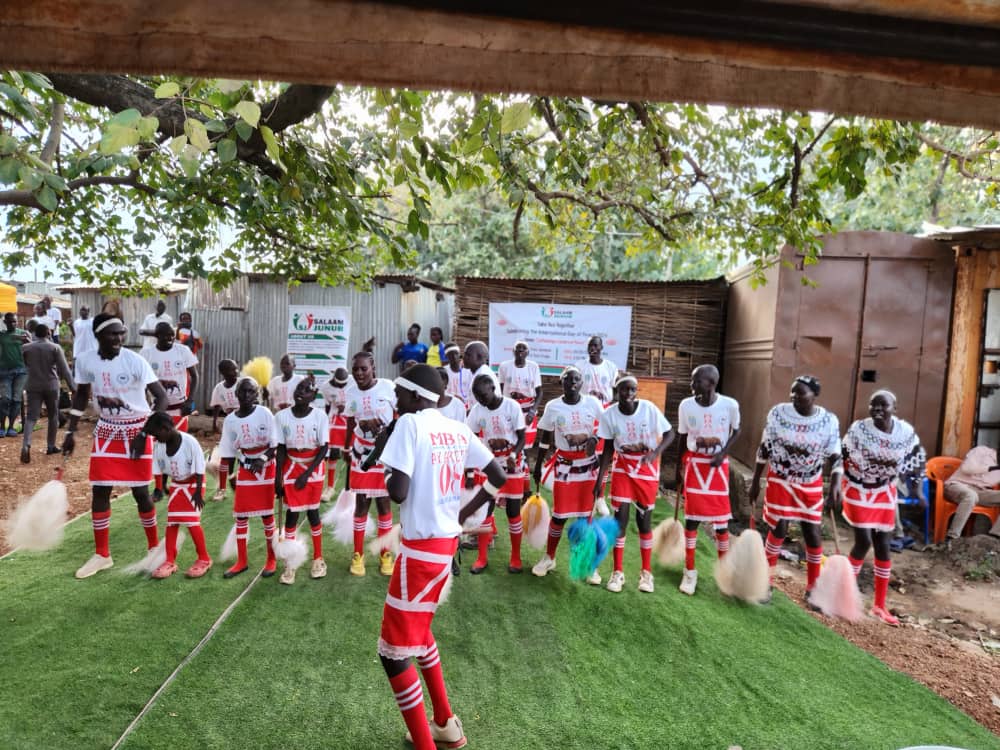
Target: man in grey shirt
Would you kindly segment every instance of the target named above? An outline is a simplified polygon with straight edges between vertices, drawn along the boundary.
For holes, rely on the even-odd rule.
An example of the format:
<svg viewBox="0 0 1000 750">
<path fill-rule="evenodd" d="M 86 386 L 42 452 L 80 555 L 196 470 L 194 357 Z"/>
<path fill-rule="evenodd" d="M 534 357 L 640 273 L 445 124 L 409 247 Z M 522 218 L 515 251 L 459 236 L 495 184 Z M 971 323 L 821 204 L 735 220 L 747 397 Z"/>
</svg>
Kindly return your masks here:
<svg viewBox="0 0 1000 750">
<path fill-rule="evenodd" d="M 67 364 L 62 348 L 51 340 L 48 326 L 39 323 L 35 330 L 36 340 L 24 346 L 22 352 L 28 374 L 26 386 L 27 398 L 27 413 L 23 433 L 23 443 L 20 458 L 22 463 L 30 463 L 31 438 L 34 426 L 40 416 L 41 404 L 45 404 L 47 412 L 47 455 L 59 453 L 56 441 L 59 424 L 58 402 L 60 377 L 64 380 L 71 392 L 76 389 L 72 374 Z"/>
</svg>

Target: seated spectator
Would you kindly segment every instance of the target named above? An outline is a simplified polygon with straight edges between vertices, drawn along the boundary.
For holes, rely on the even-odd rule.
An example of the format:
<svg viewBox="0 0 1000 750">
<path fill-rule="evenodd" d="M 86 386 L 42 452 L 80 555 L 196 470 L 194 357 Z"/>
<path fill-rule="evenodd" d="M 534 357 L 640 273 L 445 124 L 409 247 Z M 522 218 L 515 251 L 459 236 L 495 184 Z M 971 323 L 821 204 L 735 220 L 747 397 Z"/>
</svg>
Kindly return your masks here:
<svg viewBox="0 0 1000 750">
<path fill-rule="evenodd" d="M 415 323 L 410 326 L 407 332 L 407 341 L 399 343 L 392 352 L 391 359 L 392 363 L 401 365 L 401 371 L 405 368 L 407 363 L 411 361 L 418 363 L 426 363 L 428 349 L 427 345 L 423 344 L 418 341 L 421 328 L 419 324 Z"/>
<path fill-rule="evenodd" d="M 947 500 L 958 505 L 951 519 L 945 543 L 947 547 L 953 539 L 958 538 L 972 513 L 973 507 L 977 505 L 992 506 L 1000 506 L 1000 490 L 994 489 L 1000 481 L 1000 469 L 995 449 L 983 446 L 978 446 L 969 451 L 960 466 L 944 484 L 944 495 Z M 988 532 L 992 536 L 1000 538 L 1000 519 Z"/>
</svg>

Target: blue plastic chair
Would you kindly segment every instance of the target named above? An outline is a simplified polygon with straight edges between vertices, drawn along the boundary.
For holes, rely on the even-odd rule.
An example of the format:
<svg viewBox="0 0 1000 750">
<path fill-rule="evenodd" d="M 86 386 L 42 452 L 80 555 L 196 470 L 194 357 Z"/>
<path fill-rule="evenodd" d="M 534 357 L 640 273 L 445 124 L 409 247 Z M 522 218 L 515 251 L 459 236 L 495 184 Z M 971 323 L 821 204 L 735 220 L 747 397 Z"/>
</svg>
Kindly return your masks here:
<svg viewBox="0 0 1000 750">
<path fill-rule="evenodd" d="M 921 485 L 925 498 L 927 498 L 924 510 L 924 519 L 923 528 L 925 545 L 930 544 L 930 494 L 931 490 L 930 481 L 926 476 L 921 479 Z M 912 506 L 913 505 L 919 505 L 921 501 L 918 496 L 906 496 L 899 494 L 897 498 L 898 505 Z"/>
</svg>

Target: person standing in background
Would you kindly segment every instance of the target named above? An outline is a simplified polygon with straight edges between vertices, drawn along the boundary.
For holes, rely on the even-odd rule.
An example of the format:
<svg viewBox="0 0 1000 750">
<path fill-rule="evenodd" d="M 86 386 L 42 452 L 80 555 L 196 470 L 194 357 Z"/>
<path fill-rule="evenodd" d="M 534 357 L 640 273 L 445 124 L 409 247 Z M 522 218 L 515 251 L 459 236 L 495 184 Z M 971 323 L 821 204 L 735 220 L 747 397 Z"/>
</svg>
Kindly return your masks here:
<svg viewBox="0 0 1000 750">
<path fill-rule="evenodd" d="M 29 320 L 29 324 L 33 322 L 36 325 L 45 325 L 48 330 L 51 331 L 55 328 L 55 322 L 49 314 L 45 306 L 44 302 L 37 302 L 34 307 L 35 316 Z M 30 326 L 28 330 L 32 330 Z"/>
<path fill-rule="evenodd" d="M 79 308 L 79 318 L 73 322 L 73 355 L 74 361 L 82 352 L 97 350 L 97 340 L 93 333 L 92 321 L 90 318 L 90 308 L 84 305 Z"/>
<path fill-rule="evenodd" d="M 407 331 L 407 340 L 396 345 L 391 356 L 391 362 L 394 364 L 399 364 L 402 371 L 407 362 L 412 361 L 418 363 L 426 363 L 427 359 L 428 347 L 424 344 L 420 343 L 418 339 L 421 331 L 420 325 L 414 322 Z"/>
<path fill-rule="evenodd" d="M 62 311 L 57 307 L 53 306 L 51 296 L 46 295 L 41 298 L 47 313 L 53 321 L 53 326 L 50 331 L 52 341 L 58 345 L 60 342 L 59 338 L 60 328 L 62 321 Z"/>
<path fill-rule="evenodd" d="M 59 379 L 64 379 L 71 393 L 76 390 L 75 384 L 61 347 L 50 339 L 50 333 L 44 325 L 39 324 L 36 328 L 36 340 L 24 346 L 22 352 L 28 375 L 26 385 L 28 407 L 23 432 L 22 448 L 20 457 L 21 463 L 29 463 L 33 428 L 40 416 L 42 403 L 45 403 L 47 418 L 47 455 L 59 453 L 60 449 L 56 444 L 59 421 L 58 403 L 59 399 Z"/>
<path fill-rule="evenodd" d="M 190 312 L 185 312 L 180 313 L 176 330 L 176 339 L 178 343 L 187 346 L 194 355 L 198 355 L 204 346 L 204 342 L 201 335 L 193 326 L 192 316 Z"/>
<path fill-rule="evenodd" d="M 16 318 L 14 312 L 6 312 L 3 319 L 4 327 L 0 331 L 0 437 L 17 437 L 14 424 L 21 412 L 22 398 L 27 372 L 22 352 L 23 346 L 30 341 L 28 332 L 16 327 Z"/>
<path fill-rule="evenodd" d="M 156 327 L 159 323 L 164 322 L 173 325 L 173 321 L 170 315 L 166 314 L 166 305 L 165 300 L 161 299 L 157 301 L 155 314 L 151 314 L 147 315 L 140 327 L 139 333 L 142 338 L 142 350 L 151 349 L 155 347 L 157 343 L 155 332 Z"/>
<path fill-rule="evenodd" d="M 447 360 L 445 353 L 445 346 L 443 342 L 443 333 L 440 327 L 435 326 L 429 329 L 431 344 L 427 352 L 426 363 L 436 368 L 442 366 Z"/>
</svg>

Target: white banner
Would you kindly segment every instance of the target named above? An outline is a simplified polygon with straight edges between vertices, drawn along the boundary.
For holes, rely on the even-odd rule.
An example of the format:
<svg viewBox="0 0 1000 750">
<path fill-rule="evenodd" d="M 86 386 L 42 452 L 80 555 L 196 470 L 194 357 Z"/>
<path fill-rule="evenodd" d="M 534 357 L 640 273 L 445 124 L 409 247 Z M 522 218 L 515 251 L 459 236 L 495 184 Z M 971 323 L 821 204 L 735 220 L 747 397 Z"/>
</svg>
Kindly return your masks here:
<svg viewBox="0 0 1000 750">
<path fill-rule="evenodd" d="M 333 307 L 302 305 L 290 305 L 286 351 L 296 356 L 296 372 L 303 375 L 314 373 L 317 384 L 330 377 L 336 368 L 344 367 L 350 370 L 348 356 L 351 309 L 347 307 Z"/>
<path fill-rule="evenodd" d="M 513 346 L 517 340 L 524 340 L 530 348 L 529 358 L 538 363 L 544 375 L 558 375 L 564 367 L 588 358 L 587 343 L 592 336 L 600 336 L 604 343 L 603 357 L 612 361 L 622 370 L 627 369 L 632 310 L 631 306 L 599 306 L 532 303 L 491 303 L 489 307 L 489 344 L 490 364 L 494 367 L 513 357 Z"/>
</svg>

